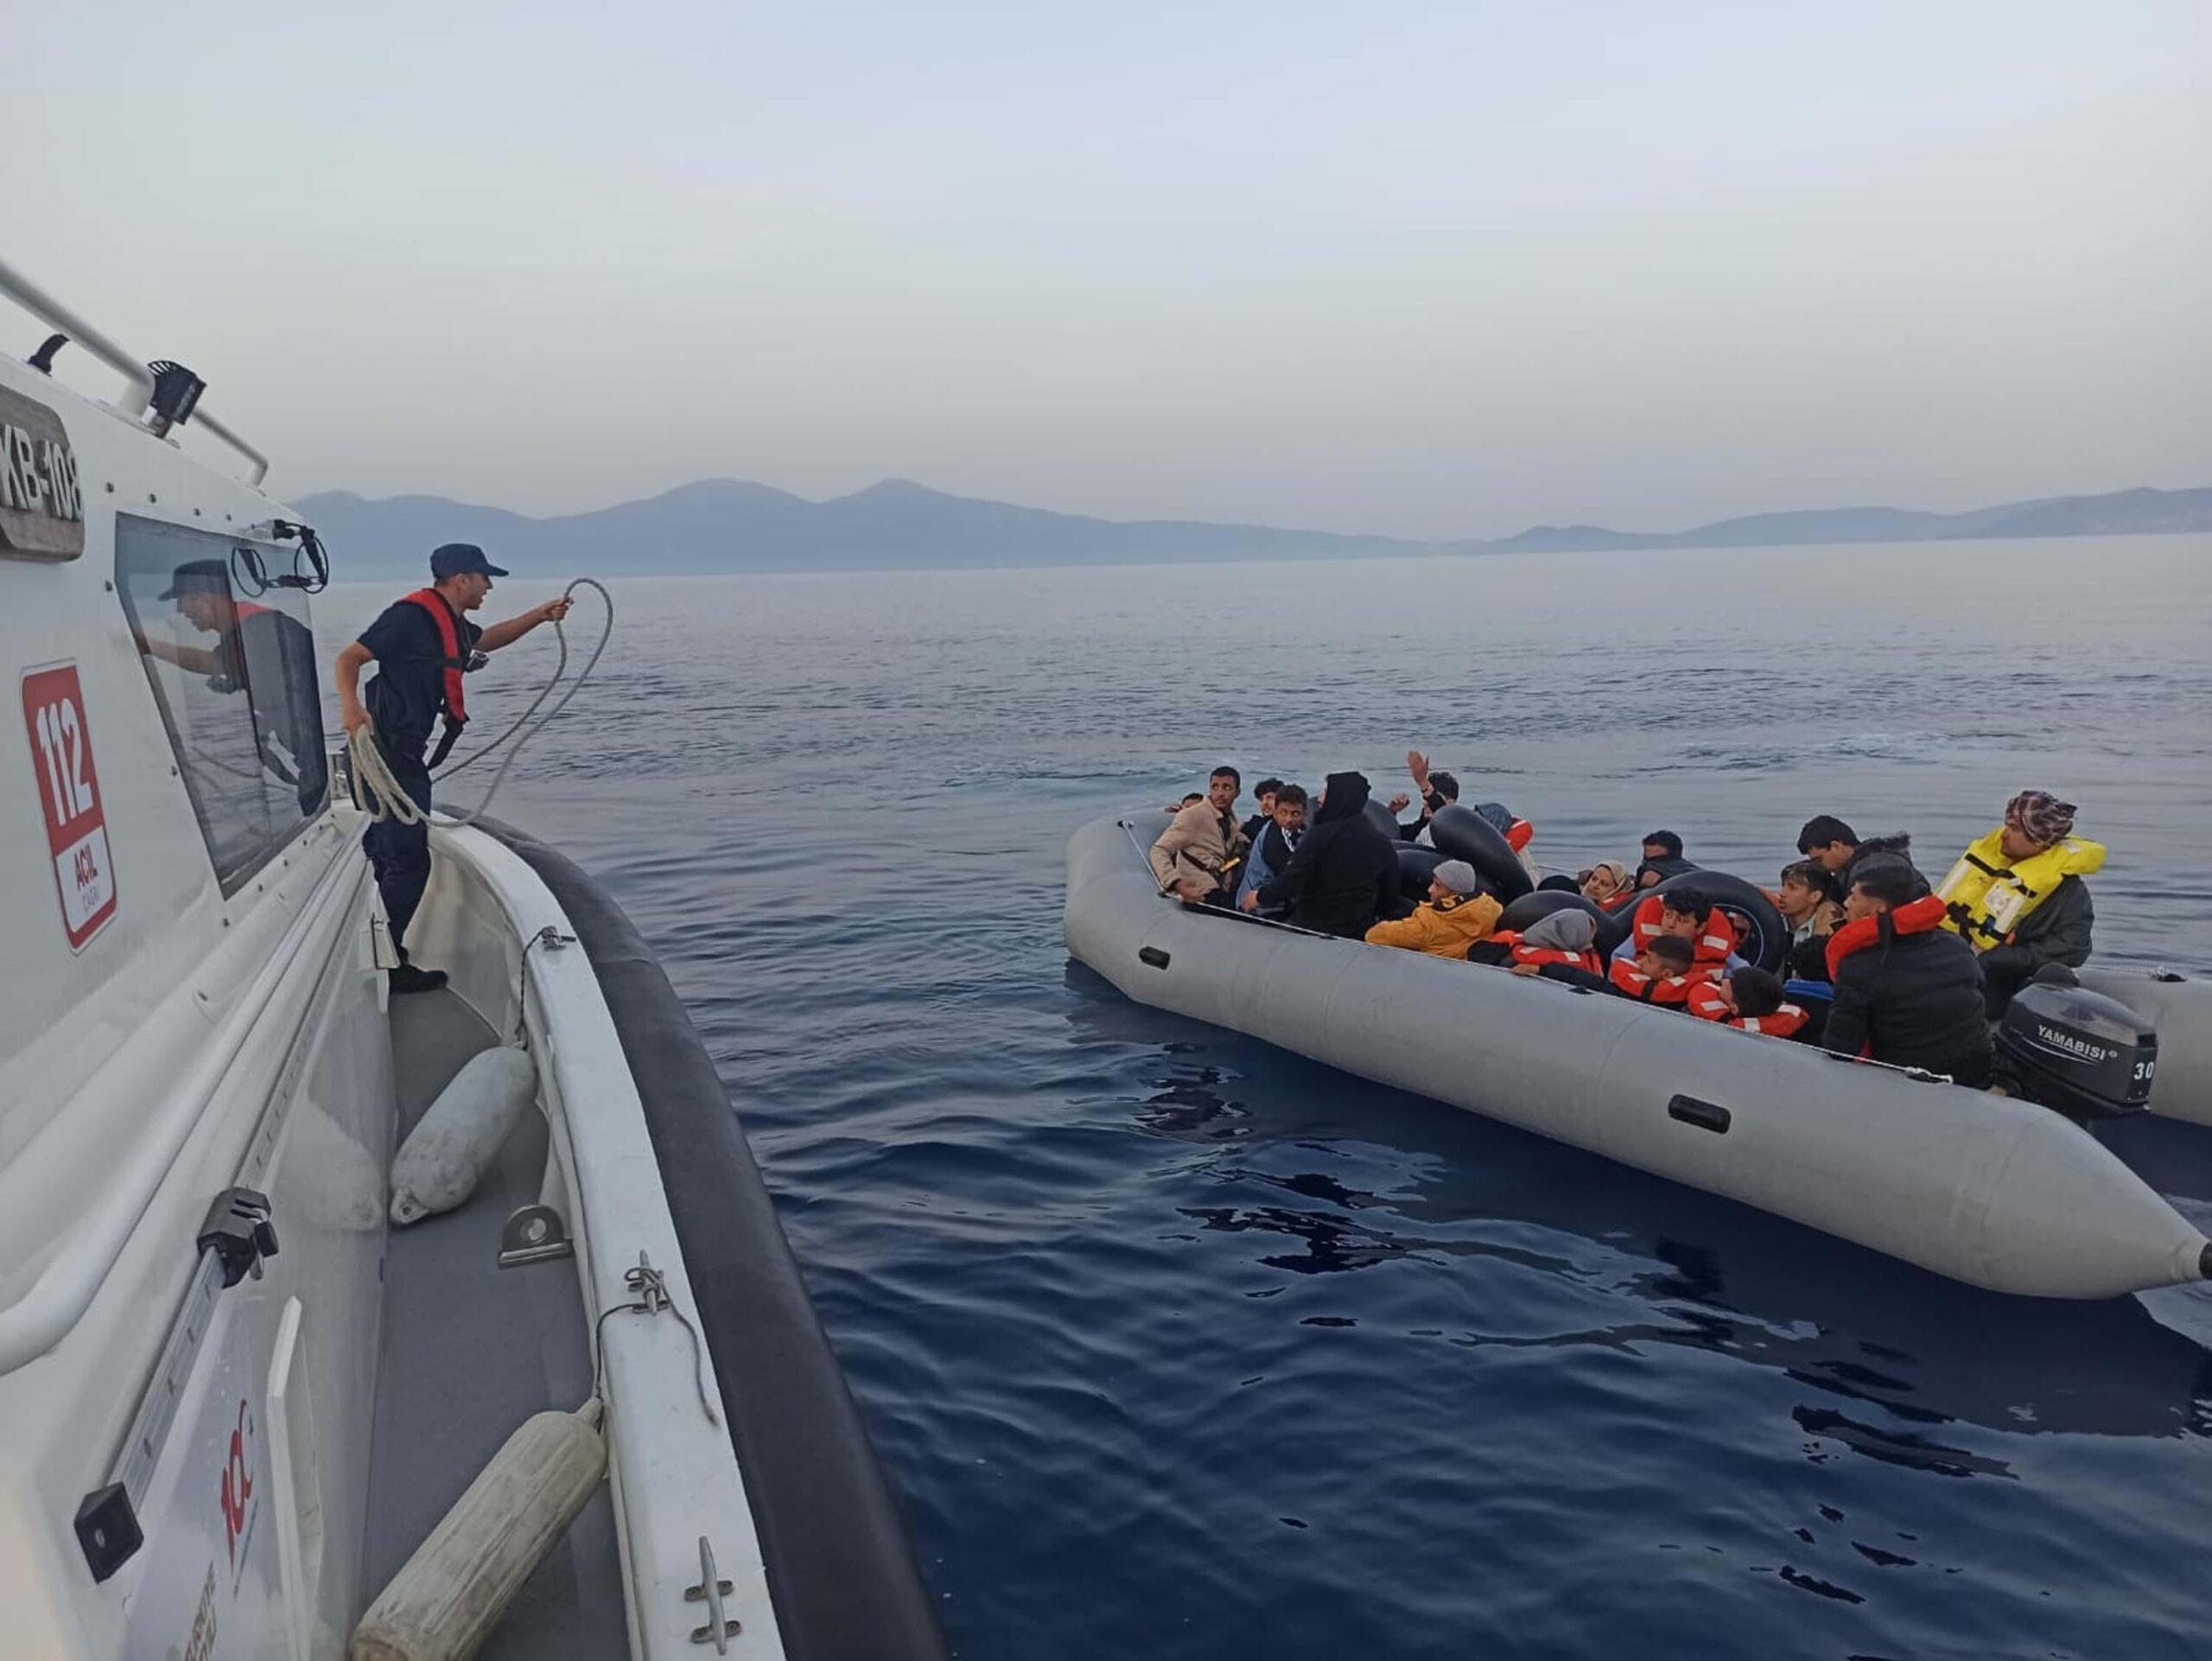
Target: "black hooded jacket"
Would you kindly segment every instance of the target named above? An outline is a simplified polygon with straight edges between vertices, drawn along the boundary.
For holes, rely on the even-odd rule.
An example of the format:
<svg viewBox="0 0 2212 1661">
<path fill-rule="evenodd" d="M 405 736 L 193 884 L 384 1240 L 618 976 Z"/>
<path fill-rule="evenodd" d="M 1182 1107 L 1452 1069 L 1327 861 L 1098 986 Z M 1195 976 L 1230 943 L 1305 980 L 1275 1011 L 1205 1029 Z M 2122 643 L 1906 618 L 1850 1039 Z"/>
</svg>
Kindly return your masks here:
<svg viewBox="0 0 2212 1661">
<path fill-rule="evenodd" d="M 1837 877 L 1839 900 L 1848 895 L 1858 869 L 1863 862 L 1871 858 L 1886 856 L 1902 858 L 1909 864 L 1912 863 L 1910 835 L 1905 832 L 1894 835 L 1870 837 L 1858 844 L 1849 861 Z"/>
<path fill-rule="evenodd" d="M 1357 772 L 1328 775 L 1325 801 L 1287 867 L 1257 891 L 1262 909 L 1284 908 L 1283 920 L 1295 926 L 1357 939 L 1378 919 L 1395 916 L 1402 907 L 1395 842 L 1364 811 L 1370 790 L 1368 780 Z"/>
<path fill-rule="evenodd" d="M 1683 874 L 1696 871 L 1701 868 L 1685 857 L 1675 856 L 1663 856 L 1642 860 L 1636 869 L 1632 880 L 1637 890 L 1641 891 L 1649 887 L 1643 881 L 1646 873 L 1656 873 L 1657 881 L 1662 881 Z"/>
<path fill-rule="evenodd" d="M 1831 937 L 1827 950 L 1836 994 L 1821 1041 L 1830 1051 L 1949 1075 L 1963 1085 L 1978 1089 L 1988 1082 L 1993 1046 L 1985 1012 L 1980 965 L 1966 941 L 1942 927 L 1943 903 L 1931 894 L 1878 916 L 1847 924 Z"/>
</svg>

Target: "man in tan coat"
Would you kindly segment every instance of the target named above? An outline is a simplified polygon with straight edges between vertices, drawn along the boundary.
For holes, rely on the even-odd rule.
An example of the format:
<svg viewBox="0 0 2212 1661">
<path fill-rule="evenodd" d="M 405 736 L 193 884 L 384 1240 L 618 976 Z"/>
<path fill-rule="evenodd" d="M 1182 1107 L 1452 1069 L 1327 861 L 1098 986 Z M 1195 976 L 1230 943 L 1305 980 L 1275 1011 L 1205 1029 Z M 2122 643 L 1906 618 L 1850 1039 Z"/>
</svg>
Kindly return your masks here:
<svg viewBox="0 0 2212 1661">
<path fill-rule="evenodd" d="M 1234 863 L 1240 861 L 1249 844 L 1233 811 L 1241 790 L 1241 776 L 1235 767 L 1224 765 L 1210 774 L 1207 797 L 1181 809 L 1150 849 L 1150 862 L 1163 894 L 1173 894 L 1191 903 L 1207 903 L 1225 888 L 1234 891 Z"/>
</svg>

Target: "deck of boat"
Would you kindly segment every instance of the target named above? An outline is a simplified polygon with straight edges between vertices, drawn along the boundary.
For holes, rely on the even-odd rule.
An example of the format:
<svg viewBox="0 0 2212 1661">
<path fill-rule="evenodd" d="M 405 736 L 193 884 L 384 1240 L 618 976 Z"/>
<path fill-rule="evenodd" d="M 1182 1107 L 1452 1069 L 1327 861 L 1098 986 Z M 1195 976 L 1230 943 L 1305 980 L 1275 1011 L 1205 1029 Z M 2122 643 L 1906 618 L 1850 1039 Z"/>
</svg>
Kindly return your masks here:
<svg viewBox="0 0 2212 1661">
<path fill-rule="evenodd" d="M 362 1584 L 372 1600 L 512 1432 L 527 1416 L 547 1409 L 574 1410 L 591 1394 L 591 1355 L 573 1259 L 501 1271 L 495 1263 L 500 1225 L 512 1209 L 537 1199 L 547 1140 L 543 1116 L 530 1113 L 465 1206 L 389 1232 Z M 559 1545 L 536 1570 L 480 1655 L 491 1661 L 545 1658 L 603 1658 L 627 1653 L 627 1626 L 611 1500 L 603 1485 Z M 467 1060 L 499 1040 L 468 1006 L 448 991 L 393 999 L 391 1036 L 403 1137 Z"/>
</svg>

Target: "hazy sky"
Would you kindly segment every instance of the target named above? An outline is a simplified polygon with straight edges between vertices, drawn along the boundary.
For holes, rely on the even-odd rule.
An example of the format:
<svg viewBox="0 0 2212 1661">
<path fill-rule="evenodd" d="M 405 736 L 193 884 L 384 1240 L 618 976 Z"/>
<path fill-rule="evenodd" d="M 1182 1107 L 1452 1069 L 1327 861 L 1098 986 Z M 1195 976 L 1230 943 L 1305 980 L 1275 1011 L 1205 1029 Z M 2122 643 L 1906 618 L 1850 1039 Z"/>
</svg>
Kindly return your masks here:
<svg viewBox="0 0 2212 1661">
<path fill-rule="evenodd" d="M 140 352 L 190 363 L 218 410 L 275 455 L 278 490 L 432 491 L 543 513 L 601 505 L 707 475 L 745 476 L 819 497 L 899 474 L 955 491 L 1116 516 L 1194 516 L 1432 536 L 1503 534 L 1541 520 L 1673 528 L 1743 511 L 1874 501 L 1950 509 L 2029 494 L 2212 481 L 2212 3 L 1419 5 L 657 4 L 64 3 L 14 8 L 0 64 L 0 249 Z M 38 332 L 4 308 L 19 352 Z"/>
</svg>

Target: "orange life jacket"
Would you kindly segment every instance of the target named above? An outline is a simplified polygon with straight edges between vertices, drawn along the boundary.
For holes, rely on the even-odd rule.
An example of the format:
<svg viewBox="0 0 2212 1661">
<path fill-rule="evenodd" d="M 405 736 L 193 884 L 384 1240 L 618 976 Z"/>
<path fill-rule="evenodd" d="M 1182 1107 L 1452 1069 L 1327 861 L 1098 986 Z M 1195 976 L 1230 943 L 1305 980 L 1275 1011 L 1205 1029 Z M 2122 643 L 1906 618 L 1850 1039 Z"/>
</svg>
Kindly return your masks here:
<svg viewBox="0 0 2212 1661">
<path fill-rule="evenodd" d="M 403 603 L 414 603 L 430 614 L 437 629 L 442 654 L 442 731 L 439 741 L 425 765 L 437 767 L 451 751 L 468 718 L 466 711 L 464 675 L 468 660 L 461 645 L 460 628 L 451 608 L 434 589 L 424 589 L 403 596 Z"/>
<path fill-rule="evenodd" d="M 1717 906 L 1708 910 L 1700 923 L 1698 935 L 1691 941 L 1698 964 L 1720 964 L 1737 950 L 1738 940 L 1734 927 Z M 1637 907 L 1630 932 L 1639 949 L 1660 935 L 1660 918 L 1666 902 L 1661 895 L 1647 895 Z"/>
<path fill-rule="evenodd" d="M 1742 1016 L 1721 996 L 1716 983 L 1707 982 L 1692 990 L 1688 1006 L 1694 1015 L 1745 1031 L 1785 1038 L 1802 1028 L 1808 1017 L 1805 1009 L 1786 1002 L 1767 1015 Z"/>
<path fill-rule="evenodd" d="M 1637 1000 L 1665 1007 L 1684 1008 L 1693 994 L 1707 977 L 1694 970 L 1690 974 L 1656 980 L 1639 972 L 1631 959 L 1616 959 L 1610 964 L 1609 979 L 1615 990 Z"/>
<path fill-rule="evenodd" d="M 1884 914 L 1887 917 L 1891 934 L 1911 934 L 1931 932 L 1945 925 L 1948 915 L 1946 903 L 1938 894 L 1931 894 L 1891 909 L 1887 913 L 1866 916 L 1845 924 L 1830 935 L 1824 955 L 1833 981 L 1845 958 L 1881 941 Z"/>
<path fill-rule="evenodd" d="M 1514 964 L 1529 964 L 1540 966 L 1556 964 L 1567 965 L 1599 975 L 1605 973 L 1603 960 L 1594 948 L 1578 952 L 1567 951 L 1557 948 L 1523 945 L 1520 932 L 1508 931 L 1492 933 L 1491 940 L 1510 946 L 1510 962 Z"/>
</svg>

